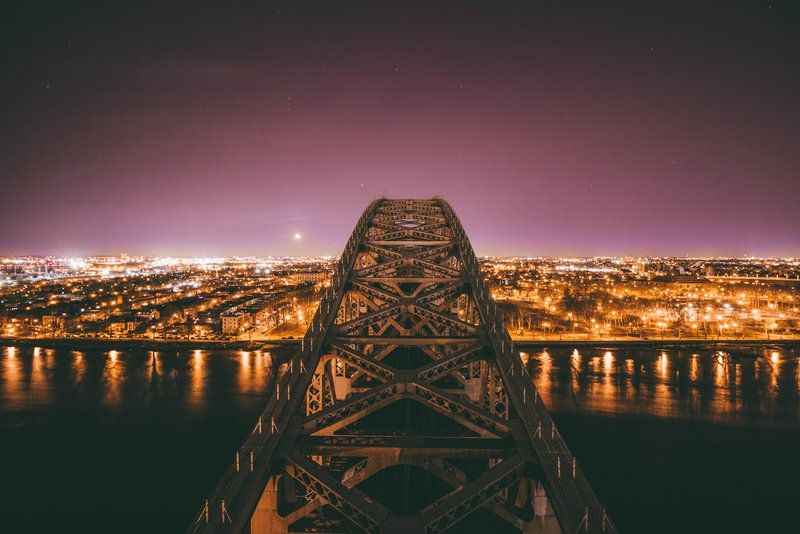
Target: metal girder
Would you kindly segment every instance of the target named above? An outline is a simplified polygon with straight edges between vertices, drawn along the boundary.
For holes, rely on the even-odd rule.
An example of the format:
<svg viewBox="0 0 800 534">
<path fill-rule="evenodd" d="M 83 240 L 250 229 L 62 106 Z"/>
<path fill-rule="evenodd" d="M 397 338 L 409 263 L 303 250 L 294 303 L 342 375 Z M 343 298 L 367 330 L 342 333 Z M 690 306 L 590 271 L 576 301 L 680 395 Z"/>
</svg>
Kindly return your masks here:
<svg viewBox="0 0 800 534">
<path fill-rule="evenodd" d="M 460 294 L 464 291 L 464 286 L 460 283 L 453 284 L 448 284 L 443 287 L 428 291 L 422 294 L 417 300 L 417 304 L 428 304 L 439 299 L 444 299 Z"/>
<path fill-rule="evenodd" d="M 450 245 L 451 241 L 446 239 L 436 240 L 408 240 L 394 241 L 386 239 L 387 236 L 375 236 L 381 239 L 371 239 L 367 242 L 372 245 L 385 246 L 437 246 Z"/>
<path fill-rule="evenodd" d="M 420 519 L 425 528 L 425 532 L 431 534 L 441 532 L 451 527 L 498 493 L 518 481 L 521 475 L 520 470 L 524 462 L 518 456 L 503 461 L 497 466 L 484 473 L 475 480 L 453 492 L 431 505 L 420 513 Z"/>
<path fill-rule="evenodd" d="M 351 289 L 358 292 L 373 298 L 375 298 L 389 302 L 396 302 L 401 298 L 397 295 L 391 293 L 380 288 L 377 288 L 373 286 L 361 283 L 353 282 L 351 285 Z"/>
<path fill-rule="evenodd" d="M 410 264 L 442 276 L 453 276 L 451 277 L 460 276 L 461 270 L 439 265 L 438 265 L 429 261 L 413 257 L 407 260 Z"/>
<path fill-rule="evenodd" d="M 387 271 L 394 270 L 407 264 L 407 261 L 404 257 L 399 259 L 395 259 L 358 269 L 354 274 L 356 278 L 366 277 L 378 273 L 382 273 Z"/>
<path fill-rule="evenodd" d="M 427 277 L 421 282 L 419 277 L 376 277 L 363 277 L 359 279 L 361 282 L 372 283 L 424 283 L 428 284 L 447 283 L 456 283 L 464 281 L 459 277 Z"/>
<path fill-rule="evenodd" d="M 482 408 L 468 401 L 463 401 L 435 387 L 414 382 L 409 382 L 406 387 L 409 397 L 424 403 L 439 412 L 462 424 L 486 437 L 493 436 L 499 437 L 509 431 L 508 422 L 486 411 Z"/>
<path fill-rule="evenodd" d="M 439 213 L 435 210 L 429 213 L 424 213 L 417 211 L 413 212 L 413 219 L 422 221 L 435 222 L 444 222 L 445 218 L 440 214 L 436 214 Z M 396 220 L 396 217 L 383 216 L 380 220 L 389 219 L 393 222 Z M 404 214 L 408 211 L 403 210 Z"/>
<path fill-rule="evenodd" d="M 328 435 L 392 402 L 402 399 L 413 399 L 447 416 L 482 435 L 499 437 L 509 431 L 508 422 L 486 411 L 482 407 L 459 399 L 435 387 L 411 381 L 405 382 L 395 381 L 371 389 L 309 416 L 303 424 L 304 431 L 319 434 L 323 433 Z"/>
<path fill-rule="evenodd" d="M 455 371 L 470 362 L 475 361 L 482 357 L 480 352 L 483 347 L 479 345 L 474 345 L 455 352 L 443 358 L 434 361 L 422 367 L 418 371 L 418 378 L 423 381 L 432 382 L 445 375 Z"/>
<path fill-rule="evenodd" d="M 445 462 L 438 463 L 430 462 L 428 468 L 432 473 L 452 486 L 455 487 L 463 485 L 468 480 L 465 474 L 454 466 Z M 521 530 L 524 526 L 524 521 L 519 517 L 507 508 L 498 500 L 491 497 L 485 501 L 484 506 L 496 515 Z"/>
<path fill-rule="evenodd" d="M 397 370 L 369 356 L 340 344 L 332 343 L 331 346 L 336 352 L 338 356 L 365 373 L 384 382 L 394 380 L 396 371 Z"/>
<path fill-rule="evenodd" d="M 482 341 L 480 336 L 438 336 L 432 335 L 430 336 L 407 336 L 383 337 L 380 339 L 381 343 L 396 345 L 415 346 L 429 346 L 440 345 L 463 344 Z M 365 336 L 344 336 L 340 335 L 335 338 L 337 342 L 345 344 L 369 344 L 375 342 L 375 337 Z"/>
<path fill-rule="evenodd" d="M 307 432 L 331 434 L 337 430 L 400 398 L 402 385 L 397 380 L 371 389 L 366 392 L 354 396 L 329 408 L 313 414 L 307 417 L 303 425 L 303 430 Z"/>
<path fill-rule="evenodd" d="M 422 318 L 428 319 L 444 326 L 455 329 L 461 332 L 474 333 L 477 331 L 477 325 L 471 324 L 456 318 L 432 310 L 422 305 L 416 305 L 409 309 L 409 312 Z"/>
<path fill-rule="evenodd" d="M 365 314 L 355 319 L 336 325 L 339 332 L 346 333 L 357 329 L 363 327 L 371 326 L 384 320 L 390 317 L 397 317 L 397 315 L 403 311 L 402 305 L 394 305 L 389 308 L 384 307 L 373 312 Z"/>
<path fill-rule="evenodd" d="M 501 458 L 517 451 L 514 441 L 509 434 L 502 438 L 422 436 L 400 436 L 335 434 L 322 436 L 305 435 L 297 439 L 297 446 L 310 454 L 322 454 L 359 457 L 369 456 L 386 449 L 398 449 L 409 455 L 418 455 L 428 457 L 435 456 L 459 458 L 484 457 Z"/>
<path fill-rule="evenodd" d="M 404 257 L 403 253 L 383 247 L 366 243 L 364 245 L 364 249 L 369 252 L 381 255 L 385 255 L 390 257 L 394 259 L 398 259 Z"/>
<path fill-rule="evenodd" d="M 269 478 L 286 472 L 308 490 L 289 515 L 291 521 L 304 519 L 315 532 L 341 531 L 343 518 L 356 529 L 368 532 L 436 533 L 452 527 L 481 506 L 520 529 L 524 522 L 503 504 L 508 491 L 533 466 L 544 487 L 563 532 L 615 532 L 612 525 L 551 419 L 499 316 L 481 275 L 473 250 L 452 208 L 442 199 L 375 200 L 361 216 L 343 252 L 330 289 L 325 292 L 292 364 L 282 367 L 267 405 L 252 434 L 236 453 L 237 462 L 227 469 L 191 528 L 192 532 L 244 532 Z M 412 464 L 451 484 L 452 491 L 411 516 L 399 516 L 357 486 L 389 465 Z M 446 458 L 469 462 L 468 471 L 458 471 Z M 241 469 L 240 457 L 253 458 L 247 469 Z M 401 491 L 415 494 L 413 482 Z M 326 516 L 329 505 L 340 514 Z M 416 418 L 431 426 L 414 426 Z"/>
<path fill-rule="evenodd" d="M 437 241 L 442 239 L 442 237 L 446 237 L 446 234 L 439 234 L 432 232 L 424 231 L 420 229 L 412 229 L 408 231 L 408 235 L 420 239 L 428 240 L 433 241 Z"/>
<path fill-rule="evenodd" d="M 379 504 L 367 499 L 362 493 L 346 486 L 334 478 L 317 464 L 301 454 L 296 453 L 289 456 L 287 473 L 304 486 L 321 497 L 357 526 L 369 533 L 378 533 L 380 526 L 390 514 L 386 508 Z"/>
</svg>

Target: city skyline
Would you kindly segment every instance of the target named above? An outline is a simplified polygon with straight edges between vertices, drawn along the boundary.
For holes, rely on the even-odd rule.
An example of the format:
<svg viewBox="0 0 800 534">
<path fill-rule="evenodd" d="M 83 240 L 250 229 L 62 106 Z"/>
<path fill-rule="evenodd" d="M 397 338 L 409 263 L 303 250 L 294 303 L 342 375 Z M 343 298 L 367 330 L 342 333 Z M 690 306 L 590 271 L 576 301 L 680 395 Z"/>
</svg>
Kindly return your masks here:
<svg viewBox="0 0 800 534">
<path fill-rule="evenodd" d="M 126 260 L 149 259 L 196 263 L 206 263 L 211 264 L 239 260 L 272 260 L 277 259 L 298 260 L 329 260 L 339 258 L 340 254 L 301 254 L 293 255 L 289 254 L 257 255 L 250 254 L 238 255 L 217 255 L 213 254 L 193 255 L 128 254 L 126 251 L 116 254 L 97 254 L 75 255 L 41 254 L 0 255 L 0 259 L 8 262 L 21 261 L 27 259 L 41 261 L 66 262 L 93 259 L 107 259 Z M 561 260 L 565 261 L 580 260 L 607 260 L 612 261 L 635 260 L 667 260 L 671 259 L 689 261 L 694 260 L 709 261 L 718 260 L 761 261 L 776 260 L 785 261 L 800 260 L 800 258 L 792 256 L 755 256 L 751 255 L 741 256 L 644 255 L 631 254 L 619 255 L 594 255 L 590 256 L 570 255 L 557 256 L 553 255 L 533 255 L 529 254 L 491 255 L 476 254 L 478 258 L 495 259 L 546 260 Z"/>
<path fill-rule="evenodd" d="M 0 163 L 4 194 L 0 196 L 0 254 L 284 255 L 338 255 L 362 206 L 377 196 L 416 198 L 438 195 L 453 203 L 481 256 L 800 256 L 798 198 L 799 34 L 797 20 L 783 4 L 650 4 L 639 6 L 512 6 L 502 10 L 444 5 L 344 8 L 307 5 L 217 6 L 190 12 L 177 5 L 150 7 L 131 5 L 60 6 L 38 3 L 11 14 L 15 29 L 3 35 L 4 102 Z"/>
</svg>

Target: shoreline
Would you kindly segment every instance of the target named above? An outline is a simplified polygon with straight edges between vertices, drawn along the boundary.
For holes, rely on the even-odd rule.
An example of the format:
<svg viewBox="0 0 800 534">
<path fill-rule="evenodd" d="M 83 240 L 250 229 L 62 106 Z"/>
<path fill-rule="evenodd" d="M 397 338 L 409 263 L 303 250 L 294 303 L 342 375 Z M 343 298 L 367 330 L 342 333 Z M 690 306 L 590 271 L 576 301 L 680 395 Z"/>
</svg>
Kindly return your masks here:
<svg viewBox="0 0 800 534">
<path fill-rule="evenodd" d="M 85 338 L 0 338 L 0 346 L 21 346 L 57 349 L 61 348 L 77 350 L 149 350 L 160 351 L 183 350 L 257 350 L 264 347 L 267 343 L 246 341 L 200 340 L 188 340 L 166 339 L 168 340 Z"/>
<path fill-rule="evenodd" d="M 689 349 L 696 348 L 706 350 L 715 348 L 719 350 L 732 349 L 780 348 L 793 349 L 800 349 L 800 339 L 668 339 L 621 339 L 615 338 L 591 340 L 568 340 L 512 339 L 517 348 L 538 348 L 543 349 L 551 347 L 598 348 L 614 349 L 619 348 L 653 348 L 676 349 Z"/>
<path fill-rule="evenodd" d="M 300 344 L 301 339 L 247 340 L 190 340 L 168 339 L 164 340 L 146 339 L 76 338 L 46 338 L 0 337 L 0 346 L 27 346 L 47 348 L 64 348 L 78 350 L 154 350 L 158 351 L 171 350 L 239 350 L 252 351 L 272 348 L 276 349 L 296 346 Z M 590 349 L 630 349 L 634 348 L 649 349 L 690 349 L 707 350 L 711 349 L 741 351 L 751 349 L 767 348 L 800 349 L 800 339 L 625 339 L 615 338 L 588 340 L 511 338 L 519 350 L 534 349 L 561 348 Z"/>
</svg>

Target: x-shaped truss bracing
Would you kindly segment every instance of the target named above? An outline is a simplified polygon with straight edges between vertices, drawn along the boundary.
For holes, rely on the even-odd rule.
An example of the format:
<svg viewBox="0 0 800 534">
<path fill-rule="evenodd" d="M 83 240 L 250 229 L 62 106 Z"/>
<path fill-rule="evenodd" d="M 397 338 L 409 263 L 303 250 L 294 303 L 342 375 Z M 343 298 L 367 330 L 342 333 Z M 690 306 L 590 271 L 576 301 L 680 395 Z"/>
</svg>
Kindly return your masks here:
<svg viewBox="0 0 800 534">
<path fill-rule="evenodd" d="M 374 200 L 361 216 L 344 250 L 339 264 L 298 352 L 281 371 L 267 407 L 192 526 L 192 532 L 239 532 L 247 530 L 256 508 L 263 509 L 269 496 L 275 503 L 272 528 L 279 524 L 289 531 L 339 531 L 440 533 L 461 524 L 480 508 L 518 529 L 525 524 L 524 508 L 533 509 L 527 496 L 533 479 L 546 490 L 549 507 L 563 532 L 614 532 L 614 528 L 556 428 L 498 315 L 466 235 L 451 207 L 441 198 L 418 200 Z M 439 479 L 450 489 L 402 513 L 393 513 L 392 495 L 375 494 L 368 481 L 379 473 L 388 473 L 397 466 L 412 466 Z M 270 493 L 269 480 L 295 481 L 281 493 Z M 412 483 L 397 485 L 403 497 L 414 497 L 417 489 Z M 260 528 L 253 519 L 253 533 Z"/>
</svg>

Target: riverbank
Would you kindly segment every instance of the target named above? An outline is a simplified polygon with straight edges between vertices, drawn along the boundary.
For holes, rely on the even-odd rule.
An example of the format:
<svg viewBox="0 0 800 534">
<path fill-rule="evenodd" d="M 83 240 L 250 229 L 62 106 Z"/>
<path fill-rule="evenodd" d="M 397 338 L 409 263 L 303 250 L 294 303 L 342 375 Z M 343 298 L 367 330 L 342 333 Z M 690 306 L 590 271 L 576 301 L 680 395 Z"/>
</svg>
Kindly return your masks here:
<svg viewBox="0 0 800 534">
<path fill-rule="evenodd" d="M 112 350 L 142 350 L 165 351 L 196 350 L 257 350 L 265 347 L 265 342 L 261 341 L 194 340 L 187 340 L 169 339 L 165 340 L 151 339 L 122 339 L 100 338 L 17 338 L 3 337 L 0 341 L 0 346 L 35 347 L 58 349 L 107 351 Z"/>
<path fill-rule="evenodd" d="M 300 344 L 300 339 L 248 340 L 204 340 L 105 338 L 54 338 L 0 337 L 0 346 L 29 346 L 47 348 L 64 348 L 74 350 L 152 350 L 157 351 L 180 350 L 235 350 L 250 351 L 273 348 L 292 347 Z M 581 350 L 606 349 L 648 349 L 717 350 L 743 352 L 750 350 L 777 348 L 788 350 L 800 350 L 800 339 L 647 339 L 613 338 L 588 340 L 570 339 L 513 338 L 518 350 L 542 350 L 550 348 L 567 348 Z"/>
<path fill-rule="evenodd" d="M 789 340 L 745 339 L 714 340 L 704 339 L 667 339 L 635 340 L 630 339 L 584 340 L 546 340 L 514 339 L 515 346 L 521 351 L 540 351 L 546 349 L 566 348 L 579 350 L 595 350 L 600 349 L 609 350 L 632 349 L 655 350 L 705 350 L 732 352 L 745 355 L 759 356 L 754 351 L 777 349 L 792 351 L 800 351 L 800 340 L 794 339 Z"/>
</svg>

